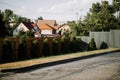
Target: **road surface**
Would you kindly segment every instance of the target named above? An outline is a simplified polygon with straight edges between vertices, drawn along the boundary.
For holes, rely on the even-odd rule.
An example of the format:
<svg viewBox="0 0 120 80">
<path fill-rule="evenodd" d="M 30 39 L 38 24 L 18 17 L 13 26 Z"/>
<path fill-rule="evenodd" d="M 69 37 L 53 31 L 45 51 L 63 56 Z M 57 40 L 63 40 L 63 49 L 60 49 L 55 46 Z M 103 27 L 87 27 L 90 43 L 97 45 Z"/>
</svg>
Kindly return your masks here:
<svg viewBox="0 0 120 80">
<path fill-rule="evenodd" d="M 15 73 L 17 74 L 12 73 L 8 72 L 10 73 L 0 73 L 0 80 L 120 80 L 120 52 L 115 52 L 117 53 L 112 53 L 100 56 L 90 58 L 76 61 L 68 63 L 58 65 L 44 68 L 40 69 L 33 70 L 28 72 L 20 73 Z"/>
</svg>

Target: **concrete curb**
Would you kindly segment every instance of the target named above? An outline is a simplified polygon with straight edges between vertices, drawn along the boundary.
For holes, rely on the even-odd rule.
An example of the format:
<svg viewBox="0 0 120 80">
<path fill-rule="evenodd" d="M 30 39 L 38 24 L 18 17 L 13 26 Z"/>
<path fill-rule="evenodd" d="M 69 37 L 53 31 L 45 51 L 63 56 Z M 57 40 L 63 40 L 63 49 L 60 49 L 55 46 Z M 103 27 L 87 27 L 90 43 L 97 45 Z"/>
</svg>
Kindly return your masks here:
<svg viewBox="0 0 120 80">
<path fill-rule="evenodd" d="M 43 68 L 56 65 L 61 64 L 72 62 L 80 60 L 94 57 L 103 55 L 112 53 L 117 52 L 119 52 L 120 50 L 115 50 L 111 51 L 102 53 L 89 55 L 80 57 L 78 57 L 67 59 L 56 61 L 46 63 L 34 65 L 20 68 L 8 69 L 4 69 L 0 71 L 3 72 L 10 72 L 19 73 L 26 72 L 27 70 L 27 72 L 40 68 L 38 69 Z"/>
</svg>

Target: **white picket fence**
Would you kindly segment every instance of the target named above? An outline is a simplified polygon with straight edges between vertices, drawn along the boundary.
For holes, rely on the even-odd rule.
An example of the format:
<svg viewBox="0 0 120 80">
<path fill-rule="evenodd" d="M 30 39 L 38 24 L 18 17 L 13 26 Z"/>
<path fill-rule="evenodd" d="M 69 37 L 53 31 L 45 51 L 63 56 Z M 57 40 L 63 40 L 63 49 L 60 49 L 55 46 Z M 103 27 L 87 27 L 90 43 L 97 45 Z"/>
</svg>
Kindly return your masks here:
<svg viewBox="0 0 120 80">
<path fill-rule="evenodd" d="M 103 41 L 107 43 L 109 47 L 120 47 L 120 30 L 110 30 L 110 32 L 90 32 L 89 36 L 81 36 L 81 39 L 87 43 L 89 43 L 92 38 L 94 38 L 98 49 L 100 46 L 100 45 Z"/>
</svg>

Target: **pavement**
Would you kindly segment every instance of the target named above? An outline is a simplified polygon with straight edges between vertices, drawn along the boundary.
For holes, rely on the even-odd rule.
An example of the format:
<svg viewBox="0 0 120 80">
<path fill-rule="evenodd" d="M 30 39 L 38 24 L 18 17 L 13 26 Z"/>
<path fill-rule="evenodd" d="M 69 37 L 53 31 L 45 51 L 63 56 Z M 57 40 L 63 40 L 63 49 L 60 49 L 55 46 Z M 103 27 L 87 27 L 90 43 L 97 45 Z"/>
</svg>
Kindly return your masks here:
<svg viewBox="0 0 120 80">
<path fill-rule="evenodd" d="M 60 64 L 59 65 L 47 66 L 44 68 L 40 68 L 42 67 L 35 69 L 19 73 L 9 72 L 1 72 L 0 75 L 0 80 L 120 80 L 120 52 L 113 52 L 103 55 L 101 55 L 93 57 L 86 58 L 84 59 L 80 59 L 66 63 Z"/>
</svg>

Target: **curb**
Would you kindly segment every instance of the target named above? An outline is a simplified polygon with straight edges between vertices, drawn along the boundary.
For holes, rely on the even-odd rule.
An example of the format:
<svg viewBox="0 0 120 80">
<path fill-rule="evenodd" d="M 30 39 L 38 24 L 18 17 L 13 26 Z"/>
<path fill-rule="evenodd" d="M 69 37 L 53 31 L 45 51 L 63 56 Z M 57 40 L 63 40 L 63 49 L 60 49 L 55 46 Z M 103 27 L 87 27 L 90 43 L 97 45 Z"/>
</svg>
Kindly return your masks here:
<svg viewBox="0 0 120 80">
<path fill-rule="evenodd" d="M 115 50 L 111 51 L 102 53 L 89 55 L 85 56 L 78 57 L 67 59 L 56 61 L 46 63 L 34 65 L 20 68 L 8 69 L 4 69 L 0 71 L 3 72 L 11 72 L 18 73 L 27 72 L 38 69 L 39 67 L 39 69 L 43 68 L 57 65 L 67 63 L 76 61 L 85 59 L 94 57 L 103 55 L 110 54 L 115 52 L 119 52 L 120 50 Z"/>
</svg>

